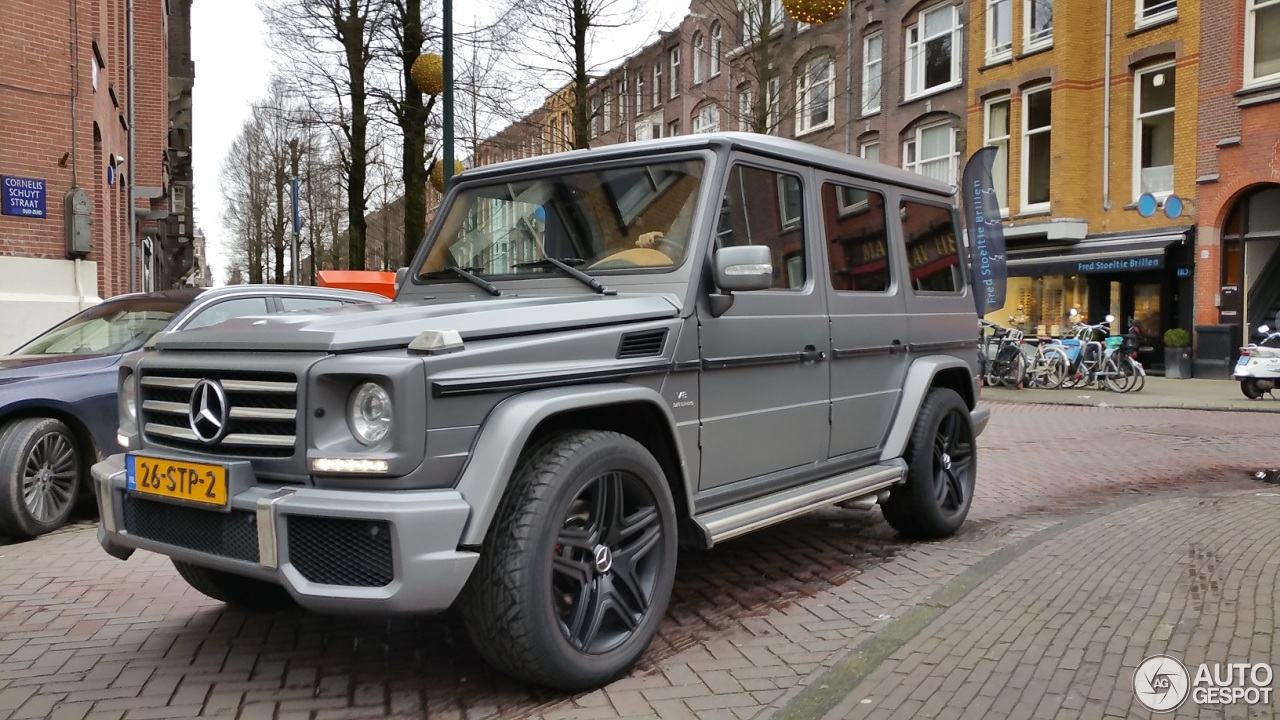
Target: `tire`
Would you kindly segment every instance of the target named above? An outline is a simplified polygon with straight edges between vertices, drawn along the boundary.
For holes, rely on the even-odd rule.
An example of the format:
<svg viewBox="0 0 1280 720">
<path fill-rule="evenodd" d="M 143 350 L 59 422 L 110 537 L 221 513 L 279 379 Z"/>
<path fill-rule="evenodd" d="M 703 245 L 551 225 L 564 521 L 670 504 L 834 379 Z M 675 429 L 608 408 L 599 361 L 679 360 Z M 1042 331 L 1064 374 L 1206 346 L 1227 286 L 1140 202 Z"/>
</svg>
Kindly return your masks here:
<svg viewBox="0 0 1280 720">
<path fill-rule="evenodd" d="M 929 391 L 917 417 L 905 455 L 908 468 L 905 484 L 893 487 L 889 497 L 881 506 L 887 522 L 899 533 L 912 538 L 933 539 L 951 536 L 961 527 L 971 506 L 976 476 L 976 444 L 968 406 L 955 390 L 935 387 Z"/>
<path fill-rule="evenodd" d="M 171 562 L 179 574 L 191 587 L 211 598 L 241 609 L 264 612 L 272 612 L 293 607 L 297 604 L 284 588 L 275 584 L 183 562 L 175 559 Z"/>
<path fill-rule="evenodd" d="M 0 534 L 18 538 L 30 538 L 50 532 L 64 526 L 74 509 L 86 474 L 82 454 L 74 434 L 66 424 L 53 418 L 28 418 L 11 422 L 0 430 Z"/>
<path fill-rule="evenodd" d="M 1258 386 L 1257 380 L 1253 378 L 1247 378 L 1241 381 L 1241 389 L 1243 394 L 1250 400 L 1259 400 L 1264 394 Z"/>
<path fill-rule="evenodd" d="M 1045 353 L 1043 364 L 1045 368 L 1041 377 L 1044 389 L 1060 389 L 1068 377 L 1069 360 L 1065 352 L 1061 350 L 1050 350 Z"/>
<path fill-rule="evenodd" d="M 1107 357 L 1103 364 L 1103 377 L 1105 388 L 1118 393 L 1126 393 L 1136 386 L 1136 370 L 1127 362 L 1129 358 L 1119 359 L 1115 353 Z"/>
<path fill-rule="evenodd" d="M 514 677 L 559 690 L 577 691 L 599 687 L 630 669 L 648 648 L 664 615 L 674 581 L 677 545 L 676 515 L 664 473 L 656 460 L 640 443 L 620 433 L 582 430 L 555 434 L 525 450 L 492 522 L 477 565 L 463 592 L 461 606 L 466 627 L 478 652 L 494 667 Z"/>
</svg>

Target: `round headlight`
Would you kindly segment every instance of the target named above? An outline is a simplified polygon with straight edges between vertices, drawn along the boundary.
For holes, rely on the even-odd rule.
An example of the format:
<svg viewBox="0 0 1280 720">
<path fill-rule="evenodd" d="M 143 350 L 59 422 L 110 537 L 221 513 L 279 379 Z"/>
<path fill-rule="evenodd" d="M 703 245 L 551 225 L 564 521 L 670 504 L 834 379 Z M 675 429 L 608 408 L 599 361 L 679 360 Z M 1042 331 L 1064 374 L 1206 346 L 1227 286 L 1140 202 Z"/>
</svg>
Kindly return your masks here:
<svg viewBox="0 0 1280 720">
<path fill-rule="evenodd" d="M 131 374 L 124 381 L 121 394 L 121 399 L 122 409 L 126 417 L 131 421 L 136 423 L 138 418 L 137 407 L 137 385 Z"/>
<path fill-rule="evenodd" d="M 366 382 L 357 387 L 352 396 L 349 411 L 350 428 L 357 440 L 366 445 L 373 445 L 385 438 L 390 429 L 392 417 L 392 404 L 391 397 L 381 385 L 371 382 Z"/>
</svg>

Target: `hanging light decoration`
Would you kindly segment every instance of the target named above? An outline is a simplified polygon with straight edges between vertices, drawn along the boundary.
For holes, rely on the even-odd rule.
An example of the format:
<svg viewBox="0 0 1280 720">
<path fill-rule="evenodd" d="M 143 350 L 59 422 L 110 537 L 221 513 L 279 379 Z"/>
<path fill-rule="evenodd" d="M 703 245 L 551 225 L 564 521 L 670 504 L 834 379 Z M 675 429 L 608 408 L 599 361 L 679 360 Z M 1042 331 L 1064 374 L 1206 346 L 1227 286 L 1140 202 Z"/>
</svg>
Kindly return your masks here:
<svg viewBox="0 0 1280 720">
<path fill-rule="evenodd" d="M 814 25 L 823 24 L 838 17 L 846 6 L 848 0 L 781 0 L 784 8 L 790 16 L 799 21 Z"/>
<path fill-rule="evenodd" d="M 432 186 L 437 192 L 444 193 L 445 189 L 443 173 L 444 167 L 444 161 L 437 159 L 433 164 L 429 178 Z M 460 162 L 455 160 L 453 175 L 456 176 L 463 172 L 465 166 Z"/>
<path fill-rule="evenodd" d="M 419 56 L 412 64 L 410 74 L 415 85 L 424 93 L 430 96 L 436 96 L 443 92 L 444 87 L 443 70 L 443 59 L 439 54 L 427 53 Z"/>
</svg>

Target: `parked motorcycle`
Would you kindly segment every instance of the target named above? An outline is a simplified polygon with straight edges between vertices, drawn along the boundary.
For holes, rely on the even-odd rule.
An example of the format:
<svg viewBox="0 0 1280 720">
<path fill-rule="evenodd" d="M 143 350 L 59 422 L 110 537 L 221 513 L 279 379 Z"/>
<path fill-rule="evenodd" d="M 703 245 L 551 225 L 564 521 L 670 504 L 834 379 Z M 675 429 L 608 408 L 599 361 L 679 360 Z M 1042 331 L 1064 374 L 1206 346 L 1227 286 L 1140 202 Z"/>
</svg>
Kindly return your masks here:
<svg viewBox="0 0 1280 720">
<path fill-rule="evenodd" d="M 1240 382 L 1242 393 L 1250 399 L 1259 399 L 1265 394 L 1271 394 L 1280 382 L 1280 314 L 1276 319 L 1277 329 L 1273 331 L 1268 325 L 1260 325 L 1257 330 L 1264 339 L 1243 347 L 1234 372 L 1234 378 Z"/>
</svg>

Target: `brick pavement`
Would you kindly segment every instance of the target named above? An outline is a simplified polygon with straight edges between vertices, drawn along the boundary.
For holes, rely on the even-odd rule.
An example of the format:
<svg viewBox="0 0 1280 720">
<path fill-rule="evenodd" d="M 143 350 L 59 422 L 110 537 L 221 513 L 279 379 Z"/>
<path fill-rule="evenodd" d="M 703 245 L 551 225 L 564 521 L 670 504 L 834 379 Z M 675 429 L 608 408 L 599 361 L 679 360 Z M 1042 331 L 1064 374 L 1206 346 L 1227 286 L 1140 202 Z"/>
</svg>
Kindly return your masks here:
<svg viewBox="0 0 1280 720">
<path fill-rule="evenodd" d="M 832 509 L 702 552 L 683 552 L 671 610 L 643 666 L 605 689 L 568 699 L 505 680 L 482 664 L 452 617 L 398 619 L 327 617 L 293 613 L 259 617 L 225 609 L 186 587 L 163 558 L 141 552 L 124 564 L 101 553 L 89 527 L 73 528 L 26 544 L 0 547 L 0 717 L 123 718 L 196 716 L 249 718 L 483 717 L 756 717 L 786 703 L 845 653 L 991 552 L 1058 522 L 1065 515 L 1139 493 L 1159 493 L 1193 484 L 1205 490 L 1245 486 L 1245 472 L 1274 461 L 1272 438 L 1254 414 L 993 404 L 993 419 L 980 452 L 979 487 L 970 521 L 958 537 L 944 542 L 909 546 L 898 541 L 876 513 Z"/>
<path fill-rule="evenodd" d="M 1002 717 L 1051 720 L 1073 718 L 1124 718 L 1151 714 L 1134 698 L 1133 673 L 1144 658 L 1165 653 L 1184 663 L 1193 677 L 1199 663 L 1262 662 L 1280 666 L 1280 636 L 1275 634 L 1277 578 L 1280 572 L 1280 493 L 1261 486 L 1214 497 L 1185 497 L 1149 502 L 1105 516 L 1068 531 L 1018 557 L 948 609 L 882 663 L 825 717 L 876 720 L 913 717 L 948 719 Z M 1172 717 L 1273 717 L 1279 702 L 1253 708 L 1198 705 L 1190 698 Z"/>
</svg>

